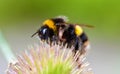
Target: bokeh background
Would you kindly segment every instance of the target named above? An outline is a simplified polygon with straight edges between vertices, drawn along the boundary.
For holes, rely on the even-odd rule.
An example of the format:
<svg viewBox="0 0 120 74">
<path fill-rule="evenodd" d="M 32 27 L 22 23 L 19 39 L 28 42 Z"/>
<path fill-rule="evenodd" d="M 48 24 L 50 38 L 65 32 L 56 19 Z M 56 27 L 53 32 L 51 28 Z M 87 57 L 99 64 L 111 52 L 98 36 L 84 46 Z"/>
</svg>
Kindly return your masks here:
<svg viewBox="0 0 120 74">
<path fill-rule="evenodd" d="M 28 48 L 29 45 L 35 45 L 33 44 L 38 43 L 38 38 L 31 38 L 31 35 L 39 28 L 43 21 L 49 18 L 55 17 L 59 15 L 64 15 L 68 17 L 69 17 L 69 22 L 73 23 L 77 23 L 88 24 L 95 26 L 95 28 L 94 29 L 84 28 L 85 31 L 89 37 L 91 44 L 91 49 L 88 54 L 87 59 L 91 64 L 90 66 L 92 67 L 95 74 L 120 74 L 120 26 L 120 1 L 118 0 L 0 0 L 0 31 L 6 40 L 12 50 L 13 54 L 17 54 Z M 8 64 L 7 60 L 6 60 L 4 55 L 0 47 L 0 74 L 5 74 L 5 69 L 7 68 Z"/>
</svg>

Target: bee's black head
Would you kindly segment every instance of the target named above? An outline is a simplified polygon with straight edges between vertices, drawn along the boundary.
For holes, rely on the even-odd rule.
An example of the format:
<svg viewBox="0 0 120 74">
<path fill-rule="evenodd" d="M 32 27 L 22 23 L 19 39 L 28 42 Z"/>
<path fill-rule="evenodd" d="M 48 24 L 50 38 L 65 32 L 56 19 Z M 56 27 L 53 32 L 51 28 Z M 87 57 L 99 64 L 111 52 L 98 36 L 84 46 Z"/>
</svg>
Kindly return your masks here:
<svg viewBox="0 0 120 74">
<path fill-rule="evenodd" d="M 46 40 L 51 39 L 54 34 L 54 31 L 51 29 L 47 27 L 49 26 L 42 26 L 38 31 L 38 36 L 39 36 L 41 40 Z"/>
<path fill-rule="evenodd" d="M 38 34 L 38 35 L 41 40 L 45 40 L 52 39 L 53 35 L 54 37 L 54 33 L 53 29 L 52 29 L 45 25 L 46 26 L 42 26 L 38 31 L 37 29 L 37 33 L 36 31 L 32 36 L 32 37 L 37 34 Z"/>
</svg>

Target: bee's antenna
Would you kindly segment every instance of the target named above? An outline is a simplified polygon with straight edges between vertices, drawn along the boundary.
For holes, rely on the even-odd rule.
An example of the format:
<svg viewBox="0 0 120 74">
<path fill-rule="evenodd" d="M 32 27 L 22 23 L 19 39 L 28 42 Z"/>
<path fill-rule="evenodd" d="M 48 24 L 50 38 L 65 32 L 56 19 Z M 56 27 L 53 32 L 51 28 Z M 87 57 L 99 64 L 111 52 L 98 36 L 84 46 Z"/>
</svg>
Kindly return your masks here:
<svg viewBox="0 0 120 74">
<path fill-rule="evenodd" d="M 38 31 L 34 33 L 31 37 L 35 36 L 39 31 Z"/>
</svg>

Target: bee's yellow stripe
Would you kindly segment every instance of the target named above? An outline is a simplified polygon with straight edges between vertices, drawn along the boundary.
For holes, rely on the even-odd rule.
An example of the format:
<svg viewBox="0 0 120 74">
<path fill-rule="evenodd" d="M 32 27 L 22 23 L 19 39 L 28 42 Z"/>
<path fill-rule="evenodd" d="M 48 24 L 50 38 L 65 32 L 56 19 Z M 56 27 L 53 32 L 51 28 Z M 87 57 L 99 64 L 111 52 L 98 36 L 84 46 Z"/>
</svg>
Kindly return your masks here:
<svg viewBox="0 0 120 74">
<path fill-rule="evenodd" d="M 78 37 L 79 36 L 83 33 L 83 29 L 78 25 L 76 25 L 75 28 L 75 33 Z"/>
<path fill-rule="evenodd" d="M 48 25 L 47 26 L 55 31 L 56 31 L 56 27 L 54 22 L 51 20 L 49 19 L 44 22 L 43 23 L 44 25 Z"/>
</svg>

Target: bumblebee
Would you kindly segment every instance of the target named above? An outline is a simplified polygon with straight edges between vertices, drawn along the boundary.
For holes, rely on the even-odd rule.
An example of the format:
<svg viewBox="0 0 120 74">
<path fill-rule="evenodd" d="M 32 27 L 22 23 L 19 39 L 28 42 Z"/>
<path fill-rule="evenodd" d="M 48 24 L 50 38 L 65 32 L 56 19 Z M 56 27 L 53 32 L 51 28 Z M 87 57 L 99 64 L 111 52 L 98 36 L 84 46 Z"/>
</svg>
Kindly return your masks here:
<svg viewBox="0 0 120 74">
<path fill-rule="evenodd" d="M 52 18 L 44 21 L 42 26 L 40 26 L 42 27 L 38 29 L 32 36 L 32 37 L 37 34 L 38 34 L 39 38 L 42 40 L 46 40 L 46 41 L 50 40 L 50 42 L 57 41 L 58 40 L 58 36 L 57 36 L 60 24 L 63 23 L 67 22 L 66 21 L 66 19 L 62 17 L 58 17 L 56 18 Z"/>
<path fill-rule="evenodd" d="M 51 42 L 49 43 L 54 42 L 60 42 L 64 44 L 67 44 L 67 47 L 70 48 L 73 46 L 75 51 L 76 54 L 76 51 L 80 50 L 82 55 L 83 54 L 85 53 L 87 48 L 89 45 L 89 40 L 87 36 L 83 30 L 82 27 L 90 27 L 90 28 L 94 26 L 85 25 L 81 24 L 75 24 L 67 23 L 66 19 L 62 17 L 58 17 L 56 18 L 52 18 L 44 21 L 42 26 L 32 35 L 32 37 L 37 34 L 38 34 L 38 35 L 40 39 L 48 42 L 49 41 Z"/>
<path fill-rule="evenodd" d="M 82 28 L 82 26 L 91 27 L 92 27 L 94 26 L 84 25 L 80 24 L 82 25 L 75 24 L 71 24 L 65 23 L 69 25 L 65 25 L 64 31 L 62 30 L 63 31 L 58 33 L 60 33 L 59 36 L 61 41 L 65 43 L 63 44 L 67 44 L 67 47 L 71 48 L 72 45 L 74 48 L 74 50 L 75 54 L 77 50 L 82 49 L 80 51 L 82 52 L 79 54 L 85 54 L 86 50 L 87 48 L 88 50 L 89 45 L 89 41 L 88 37 L 85 33 Z"/>
</svg>

